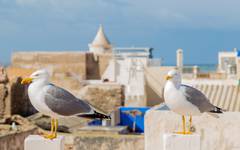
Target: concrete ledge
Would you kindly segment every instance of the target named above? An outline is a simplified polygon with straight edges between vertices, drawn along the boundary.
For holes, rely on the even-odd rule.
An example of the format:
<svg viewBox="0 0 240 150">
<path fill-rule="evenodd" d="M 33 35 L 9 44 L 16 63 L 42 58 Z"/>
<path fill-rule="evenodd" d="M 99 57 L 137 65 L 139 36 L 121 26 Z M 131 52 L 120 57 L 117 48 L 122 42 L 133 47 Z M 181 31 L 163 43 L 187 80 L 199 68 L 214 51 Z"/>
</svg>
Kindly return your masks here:
<svg viewBox="0 0 240 150">
<path fill-rule="evenodd" d="M 126 134 L 130 131 L 128 131 L 128 127 L 126 126 L 86 126 L 82 127 L 77 130 L 76 131 L 76 132 L 81 133 L 81 132 L 86 133 L 90 133 L 88 134 L 95 133 L 103 133 L 108 134 L 106 133 L 110 134 L 108 133 L 113 134 Z"/>
<path fill-rule="evenodd" d="M 240 112 L 226 112 L 219 115 L 219 118 L 215 118 L 207 114 L 204 114 L 200 116 L 193 117 L 193 125 L 196 130 L 195 134 L 199 134 L 201 137 L 201 150 L 235 150 L 240 149 L 240 141 L 239 143 L 240 135 Z M 163 148 L 163 137 L 165 133 L 172 133 L 175 131 L 181 131 L 182 124 L 181 116 L 169 111 L 149 110 L 145 116 L 145 150 L 156 150 L 156 148 Z"/>
<path fill-rule="evenodd" d="M 191 135 L 186 135 L 174 134 L 168 133 L 163 135 L 163 150 L 200 150 L 200 135 L 195 134 Z"/>
<path fill-rule="evenodd" d="M 73 147 L 73 150 L 144 150 L 144 136 L 142 135 L 123 135 L 105 134 L 87 134 L 80 133 L 78 134 L 73 134 L 75 135 Z"/>
<path fill-rule="evenodd" d="M 59 136 L 55 139 L 51 140 L 43 138 L 42 136 L 36 135 L 30 135 L 25 139 L 24 144 L 24 150 L 64 150 L 64 138 L 63 136 Z"/>
</svg>

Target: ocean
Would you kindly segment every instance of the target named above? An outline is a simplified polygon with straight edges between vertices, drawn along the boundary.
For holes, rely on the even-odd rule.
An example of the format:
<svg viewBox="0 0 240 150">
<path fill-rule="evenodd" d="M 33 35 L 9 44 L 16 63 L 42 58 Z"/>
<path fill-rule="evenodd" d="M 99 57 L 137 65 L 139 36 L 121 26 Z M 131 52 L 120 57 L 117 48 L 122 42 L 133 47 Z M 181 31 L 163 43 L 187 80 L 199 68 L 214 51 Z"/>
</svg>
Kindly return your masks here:
<svg viewBox="0 0 240 150">
<path fill-rule="evenodd" d="M 199 67 L 199 71 L 203 73 L 214 72 L 217 70 L 217 64 L 184 64 L 185 67 L 190 68 L 194 66 L 198 66 Z M 169 66 L 175 66 L 175 64 L 163 64 L 164 67 L 164 65 Z"/>
<path fill-rule="evenodd" d="M 202 72 L 204 73 L 209 72 L 215 72 L 217 69 L 217 65 L 215 64 L 199 64 L 197 65 L 199 68 L 201 73 Z"/>
</svg>

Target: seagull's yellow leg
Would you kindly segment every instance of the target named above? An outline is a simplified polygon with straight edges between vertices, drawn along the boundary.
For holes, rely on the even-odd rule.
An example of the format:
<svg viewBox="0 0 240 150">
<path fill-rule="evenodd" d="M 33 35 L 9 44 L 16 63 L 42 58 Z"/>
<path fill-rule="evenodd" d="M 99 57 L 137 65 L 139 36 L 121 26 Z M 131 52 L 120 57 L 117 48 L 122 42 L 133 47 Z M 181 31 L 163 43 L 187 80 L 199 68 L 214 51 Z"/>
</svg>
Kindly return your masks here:
<svg viewBox="0 0 240 150">
<path fill-rule="evenodd" d="M 53 138 L 56 138 L 57 136 L 58 123 L 58 121 L 59 120 L 55 119 L 55 128 Z"/>
<path fill-rule="evenodd" d="M 191 130 L 192 124 L 192 115 L 190 115 L 189 122 L 189 127 L 187 132 L 184 133 L 186 134 L 192 134 Z"/>
<path fill-rule="evenodd" d="M 42 135 L 44 136 L 44 138 L 50 139 L 53 134 L 54 130 L 54 119 L 51 119 L 51 133 L 50 134 L 46 134 Z"/>
<path fill-rule="evenodd" d="M 54 126 L 52 134 L 47 138 L 50 139 L 51 139 L 51 140 L 56 138 L 57 137 L 57 133 L 58 121 L 57 119 L 53 119 L 53 126 Z"/>
<path fill-rule="evenodd" d="M 185 116 L 183 114 L 182 118 L 183 128 L 183 134 L 187 133 L 186 132 L 186 125 Z"/>
<path fill-rule="evenodd" d="M 186 134 L 186 128 L 185 117 L 186 116 L 182 115 L 182 119 L 183 131 L 181 132 L 175 132 L 178 134 Z"/>
<path fill-rule="evenodd" d="M 191 130 L 192 124 L 192 115 L 190 115 L 189 124 L 189 129 L 188 134 L 192 134 Z"/>
</svg>

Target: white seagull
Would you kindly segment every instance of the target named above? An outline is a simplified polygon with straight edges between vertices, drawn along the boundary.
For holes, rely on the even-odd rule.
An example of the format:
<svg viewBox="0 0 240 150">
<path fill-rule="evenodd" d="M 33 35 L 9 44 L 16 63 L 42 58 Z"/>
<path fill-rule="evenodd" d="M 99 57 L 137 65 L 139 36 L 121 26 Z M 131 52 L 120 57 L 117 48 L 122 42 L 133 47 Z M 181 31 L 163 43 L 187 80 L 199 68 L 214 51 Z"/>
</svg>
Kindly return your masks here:
<svg viewBox="0 0 240 150">
<path fill-rule="evenodd" d="M 176 133 L 183 134 L 191 134 L 192 119 L 192 115 L 200 115 L 200 114 L 205 112 L 210 113 L 222 113 L 222 109 L 211 104 L 206 96 L 200 91 L 190 86 L 185 85 L 181 84 L 181 77 L 178 71 L 176 70 L 172 70 L 170 71 L 169 71 L 166 77 L 167 82 L 166 83 L 164 89 L 164 98 L 165 102 L 167 105 L 172 111 L 182 115 L 183 126 L 183 130 L 182 132 L 178 132 Z M 189 130 L 190 131 L 186 131 L 185 119 L 185 115 L 190 116 L 189 123 L 190 121 Z"/>
<path fill-rule="evenodd" d="M 35 72 L 30 75 L 30 77 L 26 78 L 21 81 L 22 84 L 30 84 L 28 88 L 28 95 L 31 102 L 34 107 L 40 112 L 51 117 L 51 134 L 47 134 L 43 136 L 48 139 L 53 139 L 57 137 L 58 118 L 65 117 L 75 116 L 88 118 L 111 119 L 110 116 L 107 115 L 101 112 L 97 109 L 87 102 L 83 100 L 77 98 L 69 92 L 62 88 L 54 85 L 49 82 L 49 74 L 46 70 L 42 69 Z"/>
</svg>

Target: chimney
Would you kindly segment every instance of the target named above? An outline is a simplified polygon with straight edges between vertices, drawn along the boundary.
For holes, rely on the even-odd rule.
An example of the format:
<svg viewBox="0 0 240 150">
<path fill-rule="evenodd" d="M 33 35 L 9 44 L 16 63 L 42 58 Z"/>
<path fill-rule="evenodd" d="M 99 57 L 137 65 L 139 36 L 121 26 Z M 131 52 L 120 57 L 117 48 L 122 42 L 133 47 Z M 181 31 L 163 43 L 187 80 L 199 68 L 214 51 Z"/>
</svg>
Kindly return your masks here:
<svg viewBox="0 0 240 150">
<path fill-rule="evenodd" d="M 176 51 L 176 57 L 177 55 L 176 60 L 177 65 L 176 63 L 176 65 L 179 70 L 182 71 L 183 65 L 183 51 L 181 48 Z"/>
</svg>

